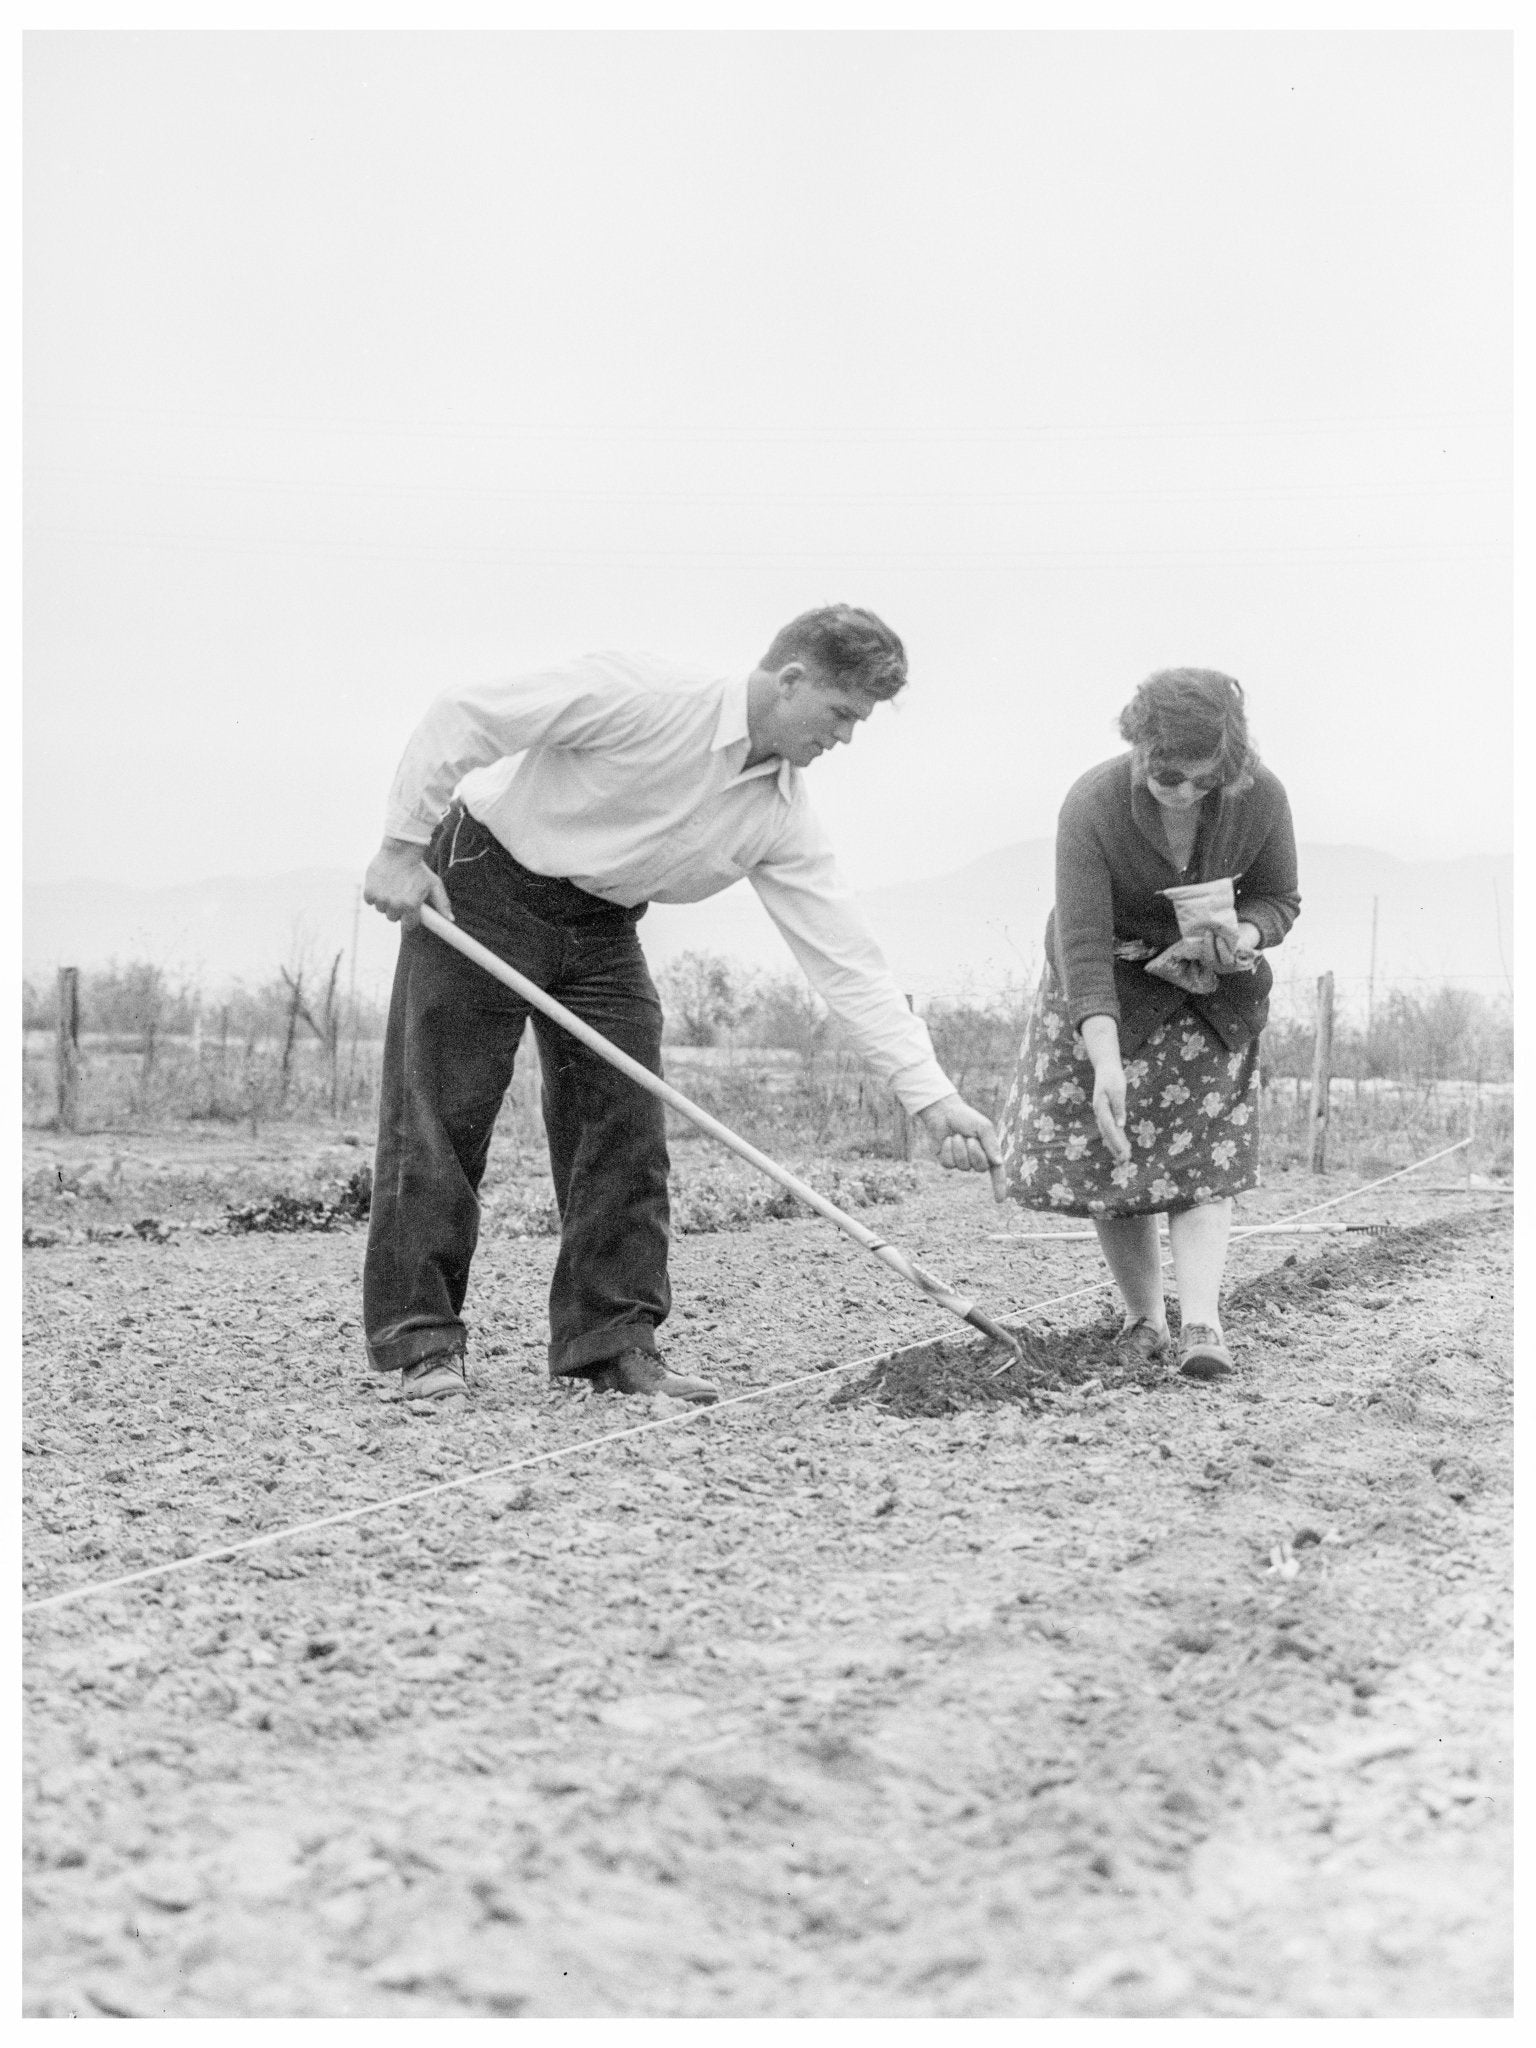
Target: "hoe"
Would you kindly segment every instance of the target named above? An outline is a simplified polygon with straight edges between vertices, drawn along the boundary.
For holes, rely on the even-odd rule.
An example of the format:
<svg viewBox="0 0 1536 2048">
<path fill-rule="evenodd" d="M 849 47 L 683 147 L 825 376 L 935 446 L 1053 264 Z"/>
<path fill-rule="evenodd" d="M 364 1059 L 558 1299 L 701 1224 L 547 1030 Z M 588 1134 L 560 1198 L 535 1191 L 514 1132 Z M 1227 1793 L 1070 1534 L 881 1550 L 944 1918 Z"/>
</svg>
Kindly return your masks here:
<svg viewBox="0 0 1536 2048">
<path fill-rule="evenodd" d="M 1026 1363 L 1026 1351 L 1018 1338 L 972 1302 L 794 1175 L 654 1074 L 429 905 L 419 911 L 423 925 L 644 1088 L 822 1216 L 893 1271 L 956 1316 L 1006 1348 L 1020 1365 Z M 993 1167 L 992 1174 L 997 1191 L 1003 1169 Z"/>
</svg>

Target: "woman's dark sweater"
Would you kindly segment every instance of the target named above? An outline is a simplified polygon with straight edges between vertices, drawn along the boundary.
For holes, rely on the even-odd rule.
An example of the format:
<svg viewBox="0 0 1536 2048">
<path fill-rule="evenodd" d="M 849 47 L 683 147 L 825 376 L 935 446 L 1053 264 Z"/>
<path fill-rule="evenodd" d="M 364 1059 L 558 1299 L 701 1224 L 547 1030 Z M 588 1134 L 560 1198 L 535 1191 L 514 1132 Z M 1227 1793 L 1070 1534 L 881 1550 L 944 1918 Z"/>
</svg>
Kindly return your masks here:
<svg viewBox="0 0 1536 2048">
<path fill-rule="evenodd" d="M 1174 864 L 1163 828 L 1161 809 L 1145 786 L 1134 781 L 1129 752 L 1090 769 L 1070 788 L 1060 813 L 1056 844 L 1056 897 L 1046 932 L 1046 951 L 1065 993 L 1074 1027 L 1093 1014 L 1113 1016 L 1119 1024 L 1122 1056 L 1130 1056 L 1160 1024 L 1187 1002 L 1202 1014 L 1232 1051 L 1249 1042 L 1267 1022 L 1272 973 L 1262 958 L 1253 974 L 1223 975 L 1211 996 L 1194 995 L 1113 955 L 1116 941 L 1138 940 L 1161 952 L 1180 937 L 1174 906 L 1157 892 L 1179 884 L 1233 877 L 1237 916 L 1257 928 L 1263 948 L 1280 944 L 1300 909 L 1294 836 L 1286 793 L 1276 775 L 1260 765 L 1252 787 L 1238 794 L 1215 792 L 1203 799 L 1190 864 L 1182 873 Z"/>
</svg>

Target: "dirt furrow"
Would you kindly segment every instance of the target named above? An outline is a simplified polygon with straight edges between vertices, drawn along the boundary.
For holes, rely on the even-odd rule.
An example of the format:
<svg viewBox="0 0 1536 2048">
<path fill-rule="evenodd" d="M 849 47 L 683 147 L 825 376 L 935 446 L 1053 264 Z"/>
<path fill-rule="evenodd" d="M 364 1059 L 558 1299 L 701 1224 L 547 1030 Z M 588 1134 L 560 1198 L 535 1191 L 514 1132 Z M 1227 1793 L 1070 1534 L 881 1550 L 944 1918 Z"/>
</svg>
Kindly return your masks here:
<svg viewBox="0 0 1536 2048">
<path fill-rule="evenodd" d="M 850 1373 L 220 1567 L 34 1618 L 29 1625 L 28 2010 L 186 2014 L 1490 2014 L 1508 2010 L 1508 1223 L 1473 1217 L 1391 1238 L 1245 1246 L 1232 1319 L 1243 1370 L 1227 1387 L 1114 1384 L 1091 1300 L 1050 1320 L 1056 1383 L 974 1407 L 965 1389 L 991 1363 L 950 1347 L 951 1413 L 894 1414 Z M 543 1392 L 531 1342 L 547 1240 L 488 1247 L 480 1404 L 470 1417 L 424 1426 L 376 1405 L 357 1368 L 353 1297 L 359 1238 L 58 1249 L 34 1255 L 27 1457 L 35 1592 L 189 1545 L 593 1435 L 635 1411 Z M 810 1225 L 772 1224 L 681 1241 L 679 1362 L 755 1381 L 933 1329 L 931 1312 L 855 1294 L 866 1274 Z M 979 1243 L 974 1208 L 931 1175 L 899 1223 L 1004 1295 L 1019 1254 Z M 1058 1251 L 1030 1279 L 1061 1286 L 1092 1269 Z"/>
</svg>

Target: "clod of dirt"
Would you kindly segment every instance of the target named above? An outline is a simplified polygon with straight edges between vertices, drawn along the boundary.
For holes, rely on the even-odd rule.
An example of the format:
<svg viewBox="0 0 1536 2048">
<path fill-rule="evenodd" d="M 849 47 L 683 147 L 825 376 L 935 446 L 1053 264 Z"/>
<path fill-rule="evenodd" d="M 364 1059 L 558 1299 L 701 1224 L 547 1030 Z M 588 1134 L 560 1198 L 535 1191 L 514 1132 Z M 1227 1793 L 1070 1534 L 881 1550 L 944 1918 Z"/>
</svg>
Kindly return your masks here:
<svg viewBox="0 0 1536 2048">
<path fill-rule="evenodd" d="M 505 1513 L 523 1513 L 533 1507 L 537 1498 L 532 1485 L 525 1484 L 507 1498 L 492 1502 L 488 1509 L 489 1518 L 494 1521 L 500 1519 Z"/>
<path fill-rule="evenodd" d="M 830 1406 L 845 1407 L 870 1402 L 897 1416 L 937 1418 L 971 1409 L 1015 1405 L 1037 1412 L 1041 1404 L 1067 1396 L 1084 1397 L 1156 1380 L 1158 1368 L 1132 1365 L 1112 1349 L 1119 1322 L 1105 1322 L 1056 1332 L 1037 1329 L 1025 1336 L 1026 1360 L 1024 1366 L 995 1342 L 934 1340 L 895 1351 L 833 1396 Z"/>
<path fill-rule="evenodd" d="M 1175 1648 L 1188 1654 L 1205 1654 L 1213 1647 L 1216 1639 L 1212 1631 L 1201 1628 L 1182 1628 L 1175 1632 L 1172 1641 Z"/>
<path fill-rule="evenodd" d="M 1485 1481 L 1478 1468 L 1465 1458 L 1454 1456 L 1437 1457 L 1431 1461 L 1430 1470 L 1437 1482 L 1452 1501 L 1461 1504 L 1480 1491 Z"/>
<path fill-rule="evenodd" d="M 136 1895 L 147 1903 L 169 1913 L 180 1913 L 198 1904 L 204 1896 L 205 1885 L 201 1874 L 189 1864 L 169 1860 L 162 1862 L 153 1862 L 141 1869 L 133 1880 L 132 1888 Z"/>
<path fill-rule="evenodd" d="M 1271 1655 L 1277 1658 L 1288 1656 L 1293 1656 L 1305 1662 L 1311 1661 L 1319 1654 L 1314 1647 L 1302 1639 L 1289 1634 L 1278 1634 L 1272 1646 Z"/>
</svg>

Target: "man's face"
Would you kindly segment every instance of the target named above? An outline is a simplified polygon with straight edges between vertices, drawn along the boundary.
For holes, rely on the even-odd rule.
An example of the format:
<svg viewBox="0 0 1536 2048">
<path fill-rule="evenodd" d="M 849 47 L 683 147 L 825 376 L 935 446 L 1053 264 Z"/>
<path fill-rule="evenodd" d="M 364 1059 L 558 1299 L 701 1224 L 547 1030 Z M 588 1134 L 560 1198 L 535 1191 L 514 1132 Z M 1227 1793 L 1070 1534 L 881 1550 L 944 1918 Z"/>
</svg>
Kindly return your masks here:
<svg viewBox="0 0 1536 2048">
<path fill-rule="evenodd" d="M 796 767 L 804 767 L 837 744 L 849 744 L 858 725 L 872 713 L 875 701 L 860 691 L 821 677 L 815 670 L 799 662 L 789 664 L 777 677 L 778 689 L 773 708 L 772 750 Z"/>
</svg>

